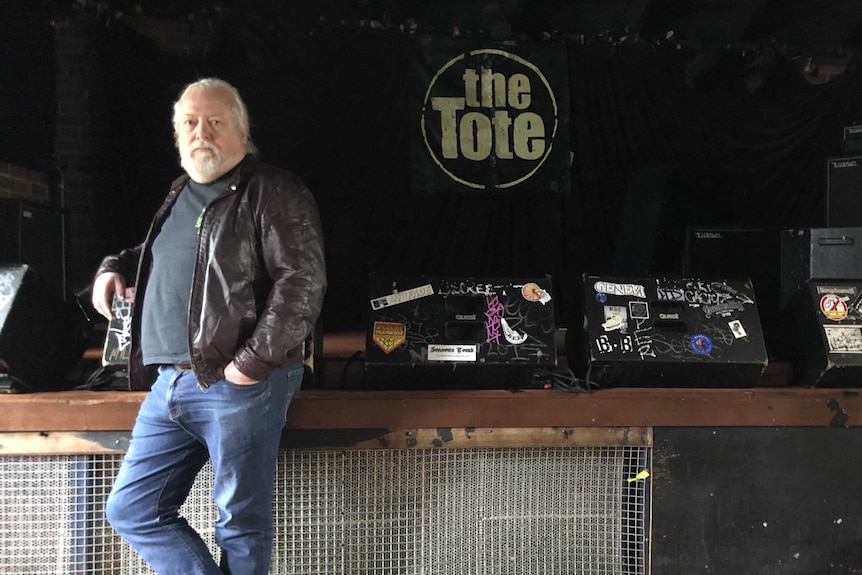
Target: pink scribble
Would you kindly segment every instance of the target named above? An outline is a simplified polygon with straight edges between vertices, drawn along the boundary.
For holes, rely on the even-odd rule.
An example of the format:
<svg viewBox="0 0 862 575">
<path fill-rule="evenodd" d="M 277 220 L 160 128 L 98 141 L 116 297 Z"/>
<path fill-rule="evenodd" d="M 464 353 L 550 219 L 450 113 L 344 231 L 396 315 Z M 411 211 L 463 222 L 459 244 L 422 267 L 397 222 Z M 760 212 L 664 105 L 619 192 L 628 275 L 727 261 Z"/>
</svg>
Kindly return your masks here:
<svg viewBox="0 0 862 575">
<path fill-rule="evenodd" d="M 486 296 L 486 303 L 487 305 L 485 314 L 486 318 L 486 343 L 499 343 L 501 334 L 501 320 L 503 316 L 504 307 L 500 302 L 497 294 L 489 293 Z"/>
</svg>

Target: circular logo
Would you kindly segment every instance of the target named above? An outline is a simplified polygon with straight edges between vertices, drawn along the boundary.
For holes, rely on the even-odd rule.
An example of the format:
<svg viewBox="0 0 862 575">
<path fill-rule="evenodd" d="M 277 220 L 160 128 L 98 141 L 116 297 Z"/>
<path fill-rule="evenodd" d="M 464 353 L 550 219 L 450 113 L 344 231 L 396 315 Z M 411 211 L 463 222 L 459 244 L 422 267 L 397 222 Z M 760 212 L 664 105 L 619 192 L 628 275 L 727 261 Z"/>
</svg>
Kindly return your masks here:
<svg viewBox="0 0 862 575">
<path fill-rule="evenodd" d="M 707 355 L 712 351 L 713 345 L 711 339 L 707 336 L 703 334 L 694 334 L 690 340 L 690 348 L 696 353 L 702 355 Z"/>
<path fill-rule="evenodd" d="M 430 156 L 439 168 L 456 182 L 474 189 L 501 189 L 513 187 L 530 178 L 549 157 L 558 126 L 558 107 L 554 93 L 548 81 L 539 68 L 520 56 L 503 50 L 490 48 L 470 51 L 454 57 L 441 67 L 431 80 L 424 97 L 421 118 L 422 137 Z"/>
<path fill-rule="evenodd" d="M 841 321 L 847 317 L 848 311 L 846 301 L 836 294 L 827 294 L 822 296 L 820 302 L 820 311 L 828 318 L 835 321 Z"/>
<path fill-rule="evenodd" d="M 600 303 L 605 303 L 607 300 L 607 296 L 606 294 L 602 292 L 598 292 L 595 297 L 596 301 Z"/>
</svg>

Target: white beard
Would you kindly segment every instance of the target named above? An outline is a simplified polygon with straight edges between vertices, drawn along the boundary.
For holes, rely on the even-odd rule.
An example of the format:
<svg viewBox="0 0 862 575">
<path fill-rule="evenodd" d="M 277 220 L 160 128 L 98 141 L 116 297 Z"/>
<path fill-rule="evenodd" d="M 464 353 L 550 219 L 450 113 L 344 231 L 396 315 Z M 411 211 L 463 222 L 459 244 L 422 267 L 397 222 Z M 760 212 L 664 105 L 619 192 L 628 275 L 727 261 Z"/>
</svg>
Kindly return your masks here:
<svg viewBox="0 0 862 575">
<path fill-rule="evenodd" d="M 225 159 L 220 150 L 207 144 L 196 147 L 187 154 L 181 154 L 181 165 L 187 172 L 193 180 L 199 183 L 207 183 L 211 182 L 224 173 Z M 211 153 L 200 153 L 195 157 L 195 151 L 202 148 L 208 149 Z"/>
</svg>

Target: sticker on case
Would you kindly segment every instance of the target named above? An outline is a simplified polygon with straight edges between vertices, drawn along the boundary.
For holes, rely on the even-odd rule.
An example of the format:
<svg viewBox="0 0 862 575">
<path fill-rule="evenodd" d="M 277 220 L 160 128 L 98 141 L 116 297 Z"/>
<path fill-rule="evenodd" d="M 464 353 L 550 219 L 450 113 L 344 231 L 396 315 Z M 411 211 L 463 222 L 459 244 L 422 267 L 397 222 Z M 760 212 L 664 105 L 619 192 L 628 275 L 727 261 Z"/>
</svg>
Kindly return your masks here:
<svg viewBox="0 0 862 575">
<path fill-rule="evenodd" d="M 372 330 L 372 341 L 387 355 L 406 342 L 406 324 L 394 322 L 374 322 Z"/>
<path fill-rule="evenodd" d="M 522 296 L 529 301 L 538 302 L 545 304 L 551 300 L 550 294 L 535 283 L 530 282 L 521 287 Z"/>
<path fill-rule="evenodd" d="M 824 316 L 834 321 L 840 321 L 846 318 L 848 313 L 847 298 L 830 292 L 829 294 L 823 295 L 820 300 L 820 309 Z"/>
<path fill-rule="evenodd" d="M 713 345 L 711 339 L 707 336 L 703 334 L 695 334 L 690 339 L 690 348 L 696 353 L 700 355 L 707 355 L 712 351 Z"/>
</svg>

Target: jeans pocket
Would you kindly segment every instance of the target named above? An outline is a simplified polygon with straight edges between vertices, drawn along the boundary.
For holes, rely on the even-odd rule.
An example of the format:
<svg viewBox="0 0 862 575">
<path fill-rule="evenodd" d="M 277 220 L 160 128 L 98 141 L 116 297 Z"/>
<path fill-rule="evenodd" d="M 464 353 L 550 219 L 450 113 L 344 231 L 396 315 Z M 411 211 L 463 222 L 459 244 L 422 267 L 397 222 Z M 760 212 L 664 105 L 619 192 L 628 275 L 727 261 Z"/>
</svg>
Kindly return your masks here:
<svg viewBox="0 0 862 575">
<path fill-rule="evenodd" d="M 271 383 L 267 380 L 261 380 L 254 384 L 244 385 L 246 384 L 238 384 L 225 379 L 220 382 L 224 384 L 226 400 L 241 403 L 253 402 L 254 403 L 261 403 L 267 401 L 271 395 Z"/>
</svg>

